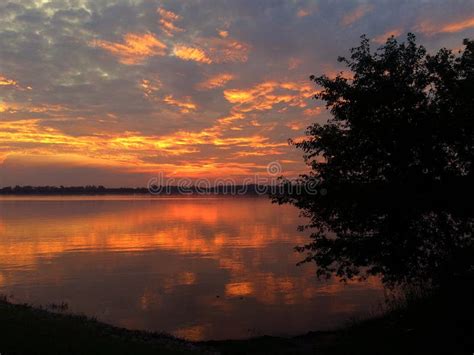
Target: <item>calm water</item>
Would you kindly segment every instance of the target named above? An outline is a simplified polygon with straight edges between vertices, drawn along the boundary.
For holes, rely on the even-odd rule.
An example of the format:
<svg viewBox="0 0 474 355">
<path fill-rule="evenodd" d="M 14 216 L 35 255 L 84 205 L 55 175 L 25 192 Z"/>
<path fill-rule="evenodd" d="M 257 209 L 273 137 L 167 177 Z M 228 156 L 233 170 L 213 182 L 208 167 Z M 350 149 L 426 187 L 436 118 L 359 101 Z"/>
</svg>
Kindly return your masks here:
<svg viewBox="0 0 474 355">
<path fill-rule="evenodd" d="M 42 305 L 67 301 L 70 311 L 84 313 L 115 325 L 131 328 L 166 332 L 191 339 L 209 339 L 240 338 L 265 334 L 291 335 L 338 326 L 354 316 L 363 316 L 375 309 L 383 294 L 377 280 L 345 285 L 334 280 L 328 282 L 316 280 L 314 265 L 294 266 L 303 257 L 292 250 L 293 246 L 308 240 L 295 229 L 301 221 L 294 207 L 272 205 L 267 198 L 216 198 L 72 197 L 0 198 L 0 293 L 14 296 L 13 301 Z"/>
</svg>

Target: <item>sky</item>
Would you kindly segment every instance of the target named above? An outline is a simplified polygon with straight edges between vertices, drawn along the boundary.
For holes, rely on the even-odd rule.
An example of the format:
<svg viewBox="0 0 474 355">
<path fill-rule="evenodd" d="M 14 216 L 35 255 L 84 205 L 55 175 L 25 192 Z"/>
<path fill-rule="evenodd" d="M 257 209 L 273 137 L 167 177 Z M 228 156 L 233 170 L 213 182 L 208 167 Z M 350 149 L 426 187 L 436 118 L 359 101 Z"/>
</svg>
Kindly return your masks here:
<svg viewBox="0 0 474 355">
<path fill-rule="evenodd" d="M 461 50 L 463 38 L 474 38 L 474 1 L 387 0 L 383 1 L 317 1 L 185 0 L 179 1 L 129 0 L 1 0 L 0 5 L 0 186 L 17 185 L 65 185 L 146 186 L 151 177 L 202 179 L 230 179 L 238 183 L 255 176 L 266 176 L 268 164 L 277 164 L 280 173 L 291 178 L 307 171 L 301 152 L 288 145 L 288 138 L 302 138 L 306 127 L 314 122 L 325 122 L 329 116 L 323 103 L 312 98 L 318 89 L 308 79 L 311 74 L 332 76 L 344 69 L 336 59 L 358 45 L 362 34 L 367 34 L 375 50 L 391 35 L 403 40 L 407 32 L 416 33 L 419 42 L 431 52 L 441 47 Z"/>
</svg>

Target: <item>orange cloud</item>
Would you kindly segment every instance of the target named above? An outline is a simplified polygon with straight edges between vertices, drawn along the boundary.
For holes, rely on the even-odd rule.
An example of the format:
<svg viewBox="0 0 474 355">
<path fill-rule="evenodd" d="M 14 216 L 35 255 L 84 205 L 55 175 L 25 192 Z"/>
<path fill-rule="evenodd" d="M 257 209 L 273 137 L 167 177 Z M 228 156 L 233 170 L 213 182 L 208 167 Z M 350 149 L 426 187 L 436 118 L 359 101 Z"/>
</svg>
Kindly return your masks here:
<svg viewBox="0 0 474 355">
<path fill-rule="evenodd" d="M 321 114 L 321 107 L 316 107 L 312 108 L 309 108 L 304 110 L 303 113 L 305 116 L 315 116 Z"/>
<path fill-rule="evenodd" d="M 224 86 L 226 83 L 236 78 L 235 77 L 234 75 L 229 73 L 221 73 L 215 75 L 200 83 L 196 86 L 200 89 L 211 89 Z"/>
<path fill-rule="evenodd" d="M 341 23 L 343 26 L 347 26 L 351 25 L 356 22 L 367 14 L 373 10 L 374 6 L 370 4 L 362 4 L 358 6 L 354 9 L 354 10 L 347 14 L 342 18 Z"/>
<path fill-rule="evenodd" d="M 311 13 L 311 11 L 307 9 L 299 9 L 296 15 L 301 18 L 304 17 L 309 16 Z"/>
<path fill-rule="evenodd" d="M 226 30 L 217 30 L 220 37 L 223 38 L 227 38 L 229 36 L 229 32 Z"/>
<path fill-rule="evenodd" d="M 388 31 L 374 38 L 373 41 L 378 44 L 384 44 L 388 38 L 389 38 L 392 36 L 397 37 L 401 35 L 402 33 L 402 29 L 394 29 L 389 31 Z"/>
<path fill-rule="evenodd" d="M 3 112 L 15 112 L 15 108 L 10 105 L 12 104 L 3 103 L 5 102 L 0 102 L 0 113 Z"/>
<path fill-rule="evenodd" d="M 161 28 L 168 36 L 172 36 L 177 32 L 182 32 L 185 30 L 177 26 L 174 23 L 182 18 L 178 15 L 174 13 L 173 12 L 160 7 L 157 11 L 161 17 L 160 21 Z"/>
<path fill-rule="evenodd" d="M 206 52 L 202 49 L 197 47 L 193 47 L 181 44 L 174 47 L 173 54 L 179 58 L 188 61 L 195 61 L 200 63 L 211 64 L 212 60 L 207 56 Z"/>
<path fill-rule="evenodd" d="M 317 92 L 310 83 L 284 82 L 266 81 L 247 89 L 230 89 L 223 92 L 225 99 L 234 105 L 231 109 L 228 115 L 218 119 L 218 127 L 222 126 L 229 130 L 241 130 L 242 125 L 236 127 L 229 126 L 235 122 L 245 119 L 247 115 L 254 111 L 264 111 L 271 110 L 275 105 L 284 104 L 284 107 L 277 112 L 282 112 L 291 107 L 305 108 L 307 105 L 307 100 L 312 97 Z M 254 127 L 259 127 L 260 125 L 257 121 L 253 120 L 249 124 Z M 279 147 L 287 143 L 279 143 L 271 147 Z M 258 148 L 270 148 L 268 144 Z M 267 125 L 266 129 L 273 129 L 273 127 Z M 258 155 L 258 153 L 250 153 L 249 155 Z"/>
<path fill-rule="evenodd" d="M 151 99 L 157 91 L 159 91 L 162 85 L 159 79 L 155 78 L 153 79 L 143 79 L 140 84 L 141 87 L 143 92 L 144 96 Z"/>
<path fill-rule="evenodd" d="M 25 157 L 26 161 L 49 164 L 53 158 L 61 156 L 60 164 L 84 166 L 94 166 L 118 169 L 124 173 L 155 173 L 160 170 L 166 174 L 193 177 L 248 176 L 258 169 L 263 171 L 266 167 L 259 167 L 257 163 L 220 162 L 215 155 L 197 160 L 178 161 L 171 163 L 149 162 L 150 157 L 180 156 L 199 153 L 202 146 L 214 147 L 216 155 L 219 150 L 232 150 L 229 154 L 235 154 L 243 150 L 250 153 L 246 155 L 258 155 L 259 151 L 271 152 L 275 147 L 288 147 L 286 142 L 271 142 L 268 136 L 257 134 L 246 134 L 239 136 L 228 136 L 230 130 L 222 122 L 198 132 L 181 130 L 167 135 L 145 135 L 139 132 L 130 132 L 72 136 L 52 127 L 43 125 L 42 119 L 35 119 L 12 121 L 0 121 L 0 156 L 2 160 L 15 156 Z M 169 95 L 165 99 L 167 104 L 176 106 L 182 111 L 193 110 L 195 105 L 187 100 L 178 100 Z"/>
<path fill-rule="evenodd" d="M 267 149 L 269 150 L 262 149 L 264 150 L 252 151 L 240 151 L 233 154 L 233 156 L 238 157 L 248 157 L 276 155 L 280 155 L 285 153 L 284 152 L 280 150 L 274 149 Z"/>
<path fill-rule="evenodd" d="M 229 38 L 200 38 L 193 45 L 180 44 L 176 45 L 173 51 L 174 55 L 184 60 L 208 64 L 215 63 L 242 62 L 247 62 L 250 47 L 248 44 Z"/>
<path fill-rule="evenodd" d="M 264 147 L 268 142 L 268 138 L 257 135 L 248 137 L 222 137 L 222 133 L 219 129 L 219 127 L 213 127 L 199 132 L 179 131 L 171 135 L 159 137 L 159 141 L 167 146 L 178 146 L 183 145 L 187 146 L 198 145 L 205 145 L 226 146 L 230 145 Z"/>
<path fill-rule="evenodd" d="M 196 110 L 197 106 L 196 104 L 191 101 L 191 98 L 187 97 L 186 96 L 183 100 L 179 100 L 175 99 L 172 95 L 167 95 L 163 100 L 166 104 L 174 106 L 179 108 L 181 113 L 188 113 L 188 112 Z"/>
<path fill-rule="evenodd" d="M 50 128 L 42 127 L 39 125 L 40 121 L 36 119 L 28 119 L 30 120 L 12 121 L 8 121 L 0 122 L 0 140 L 4 146 L 13 146 L 22 143 L 35 143 L 38 147 L 42 145 L 66 145 L 72 148 L 84 147 L 88 144 L 77 139 L 68 137 L 57 130 Z"/>
<path fill-rule="evenodd" d="M 230 114 L 216 120 L 214 125 L 197 132 L 182 130 L 164 135 L 146 135 L 140 132 L 126 131 L 119 133 L 102 133 L 74 136 L 46 124 L 38 118 L 38 113 L 45 113 L 49 119 L 62 120 L 69 109 L 61 106 L 2 103 L 0 109 L 7 114 L 14 113 L 35 113 L 35 119 L 0 122 L 0 158 L 4 159 L 15 154 L 26 157 L 39 156 L 42 160 L 59 155 L 68 161 L 73 161 L 85 165 L 118 168 L 121 172 L 146 173 L 159 171 L 180 176 L 221 176 L 227 174 L 235 176 L 247 176 L 262 168 L 255 162 L 250 163 L 219 161 L 222 152 L 226 152 L 226 157 L 239 158 L 264 156 L 270 154 L 281 154 L 280 148 L 287 147 L 286 141 L 272 141 L 265 131 L 268 127 L 263 125 L 260 129 L 265 133 L 249 132 L 242 130 L 242 126 L 232 127 L 233 122 L 245 119 L 248 112 L 266 110 L 279 103 L 285 103 L 290 106 L 305 107 L 305 97 L 310 96 L 313 91 L 312 86 L 293 82 L 264 82 L 249 88 L 225 91 L 225 99 L 233 104 Z M 153 101 L 176 107 L 182 113 L 194 111 L 199 108 L 189 97 L 177 98 L 172 95 L 157 95 L 162 89 L 159 77 L 151 77 L 141 80 L 138 84 L 144 96 Z M 233 78 L 233 74 L 223 73 L 210 78 L 203 86 L 217 87 Z M 187 155 L 185 164 L 177 159 L 175 163 L 162 163 L 160 157 L 172 156 L 176 157 Z M 205 149 L 206 155 L 196 160 L 201 149 Z M 258 127 L 258 122 L 246 122 L 253 128 Z"/>
<path fill-rule="evenodd" d="M 240 62 L 246 62 L 248 58 L 250 47 L 248 44 L 229 38 L 214 38 L 210 39 L 204 39 L 200 41 L 207 47 L 207 51 L 212 59 L 214 63 Z"/>
<path fill-rule="evenodd" d="M 140 87 L 142 91 L 144 96 L 149 100 L 155 102 L 163 102 L 171 106 L 177 107 L 181 113 L 188 113 L 197 109 L 197 105 L 192 101 L 191 97 L 185 97 L 182 99 L 176 99 L 173 95 L 169 94 L 158 94 L 161 89 L 162 85 L 159 79 L 155 78 L 149 79 L 143 79 L 140 83 Z"/>
<path fill-rule="evenodd" d="M 228 124 L 236 120 L 240 120 L 245 118 L 245 115 L 242 113 L 238 113 L 234 111 L 227 116 L 223 117 L 218 120 L 219 123 L 224 124 Z"/>
<path fill-rule="evenodd" d="M 415 29 L 427 35 L 432 35 L 440 33 L 454 33 L 462 31 L 474 27 L 474 16 L 466 19 L 442 25 L 436 24 L 429 21 L 424 21 L 419 24 Z"/>
<path fill-rule="evenodd" d="M 75 156 L 80 156 L 76 160 L 86 163 L 92 159 L 99 163 L 95 165 L 113 165 L 125 168 L 135 167 L 138 163 L 145 169 L 154 166 L 141 161 L 144 156 L 160 153 L 167 155 L 175 155 L 186 154 L 197 150 L 193 147 L 180 147 L 171 139 L 161 139 L 156 136 L 146 136 L 131 132 L 125 132 L 119 135 L 105 135 L 80 136 L 76 137 L 65 134 L 54 128 L 41 126 L 39 118 L 27 120 L 0 122 L 0 140 L 3 150 L 8 154 L 36 155 L 41 154 L 44 158 L 49 156 L 66 155 L 70 161 Z"/>
<path fill-rule="evenodd" d="M 303 108 L 307 106 L 306 100 L 314 95 L 315 91 L 312 85 L 304 83 L 267 81 L 256 85 L 248 89 L 234 89 L 224 90 L 224 96 L 226 100 L 237 105 L 234 109 L 236 109 L 240 112 L 258 111 L 271 110 L 276 104 L 285 103 L 289 105 Z"/>
<path fill-rule="evenodd" d="M 8 103 L 4 102 L 0 102 L 0 112 L 6 112 L 11 114 L 20 112 L 26 115 L 34 113 L 47 113 L 51 116 L 57 113 L 63 113 L 69 110 L 65 106 L 57 105 L 41 104 L 35 105 L 27 103 L 23 103 L 11 102 Z"/>
<path fill-rule="evenodd" d="M 133 33 L 128 33 L 123 36 L 123 43 L 119 43 L 102 40 L 96 40 L 91 43 L 94 47 L 99 47 L 118 57 L 120 62 L 124 64 L 131 65 L 138 64 L 144 61 L 146 58 L 159 55 L 160 56 L 165 55 L 167 46 L 152 34 L 151 32 L 141 34 Z"/>
<path fill-rule="evenodd" d="M 301 130 L 305 128 L 310 125 L 307 123 L 305 123 L 300 120 L 297 120 L 286 123 L 288 124 L 285 125 L 292 130 L 297 131 Z"/>
<path fill-rule="evenodd" d="M 16 81 L 12 79 L 10 79 L 0 74 L 0 86 L 9 86 L 18 89 L 23 90 L 28 89 L 26 90 L 30 90 L 33 89 L 29 86 L 26 87 L 26 88 L 22 86 Z"/>
<path fill-rule="evenodd" d="M 15 80 L 9 79 L 4 76 L 0 74 L 0 86 L 15 86 L 15 88 L 18 84 Z"/>
<path fill-rule="evenodd" d="M 474 27 L 474 17 L 458 22 L 448 24 L 444 26 L 441 28 L 441 32 L 451 33 L 458 32 Z"/>
</svg>

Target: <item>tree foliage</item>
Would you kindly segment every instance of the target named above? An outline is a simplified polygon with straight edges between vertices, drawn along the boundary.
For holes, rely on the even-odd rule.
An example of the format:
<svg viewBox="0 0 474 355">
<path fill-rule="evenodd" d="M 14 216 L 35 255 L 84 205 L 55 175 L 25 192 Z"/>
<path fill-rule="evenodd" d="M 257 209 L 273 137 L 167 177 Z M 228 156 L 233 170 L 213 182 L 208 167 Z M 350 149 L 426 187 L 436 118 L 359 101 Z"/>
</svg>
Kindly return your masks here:
<svg viewBox="0 0 474 355">
<path fill-rule="evenodd" d="M 274 202 L 294 204 L 310 222 L 304 227 L 312 230 L 309 243 L 296 249 L 306 253 L 305 261 L 316 261 L 319 275 L 336 274 L 344 278 L 381 274 L 387 283 L 408 283 L 423 280 L 439 283 L 450 278 L 463 277 L 473 271 L 472 202 L 473 163 L 474 61 L 474 41 L 464 40 L 464 49 L 457 54 L 444 48 L 431 56 L 423 46 L 417 45 L 414 34 L 408 34 L 407 41 L 400 43 L 393 37 L 373 53 L 369 39 L 363 36 L 360 46 L 352 49 L 350 57 L 337 59 L 348 67 L 353 76 L 349 78 L 341 73 L 332 79 L 326 76 L 310 77 L 321 89 L 315 97 L 324 101 L 332 116 L 325 124 L 314 124 L 307 128 L 305 140 L 291 143 L 304 152 L 304 158 L 311 171 L 294 181 L 282 179 L 282 191 L 272 196 Z M 303 187 L 317 185 L 328 193 L 315 195 Z"/>
</svg>

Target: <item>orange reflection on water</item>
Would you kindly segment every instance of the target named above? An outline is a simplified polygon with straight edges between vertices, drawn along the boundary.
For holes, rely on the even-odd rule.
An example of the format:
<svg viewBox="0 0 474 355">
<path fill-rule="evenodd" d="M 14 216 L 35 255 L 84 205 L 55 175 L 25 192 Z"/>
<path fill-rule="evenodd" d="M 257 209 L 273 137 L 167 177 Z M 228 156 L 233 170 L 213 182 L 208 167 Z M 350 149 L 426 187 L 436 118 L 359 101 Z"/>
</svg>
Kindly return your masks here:
<svg viewBox="0 0 474 355">
<path fill-rule="evenodd" d="M 7 216 L 0 217 L 0 224 L 3 228 L 1 246 L 5 259 L 1 262 L 12 265 L 34 265 L 38 257 L 51 256 L 71 251 L 96 251 L 112 250 L 124 252 L 146 250 L 156 248 L 168 249 L 183 253 L 196 253 L 218 255 L 223 248 L 260 248 L 270 243 L 293 240 L 295 244 L 301 242 L 303 237 L 281 233 L 279 227 L 261 223 L 271 214 L 263 211 L 258 216 L 244 204 L 232 200 L 223 202 L 218 199 L 181 199 L 176 204 L 176 199 L 148 200 L 137 206 L 120 200 L 118 207 L 112 211 L 102 207 L 96 214 L 84 213 L 93 201 L 80 201 L 80 209 L 71 211 L 63 210 L 64 202 L 60 200 L 28 202 L 34 205 L 27 209 L 33 216 L 23 215 L 12 216 L 13 221 L 6 224 L 4 220 Z M 43 218 L 41 211 L 47 203 L 54 217 Z M 269 204 L 265 199 L 252 199 L 252 204 L 257 206 Z M 232 269 L 235 256 L 230 260 L 223 258 L 222 263 Z M 219 227 L 210 234 L 205 229 Z"/>
<path fill-rule="evenodd" d="M 252 294 L 253 292 L 253 287 L 251 283 L 249 282 L 232 282 L 234 283 L 229 283 L 225 285 L 225 291 L 226 295 L 231 297 L 242 296 L 247 296 Z"/>
<path fill-rule="evenodd" d="M 72 311 L 82 312 L 121 326 L 168 332 L 191 339 L 230 338 L 250 336 L 247 329 L 255 329 L 266 334 L 286 332 L 293 334 L 336 324 L 342 319 L 367 308 L 376 295 L 380 295 L 380 282 L 374 279 L 362 284 L 343 285 L 336 280 L 326 282 L 316 281 L 314 265 L 295 266 L 302 256 L 293 252 L 293 246 L 307 241 L 307 237 L 298 233 L 295 228 L 301 221 L 296 210 L 289 206 L 271 205 L 267 198 L 149 198 L 131 197 L 115 198 L 81 198 L 0 199 L 0 224 L 2 231 L 0 242 L 0 292 L 14 294 L 19 300 L 44 304 L 56 301 L 67 301 Z M 288 319 L 294 312 L 302 313 L 301 319 L 293 319 L 289 330 Z M 267 317 L 258 316 L 262 311 Z"/>
<path fill-rule="evenodd" d="M 192 326 L 184 328 L 177 329 L 174 333 L 177 337 L 186 339 L 192 341 L 197 341 L 202 340 L 205 336 L 206 330 L 206 326 L 202 325 L 195 325 L 197 326 Z"/>
</svg>

